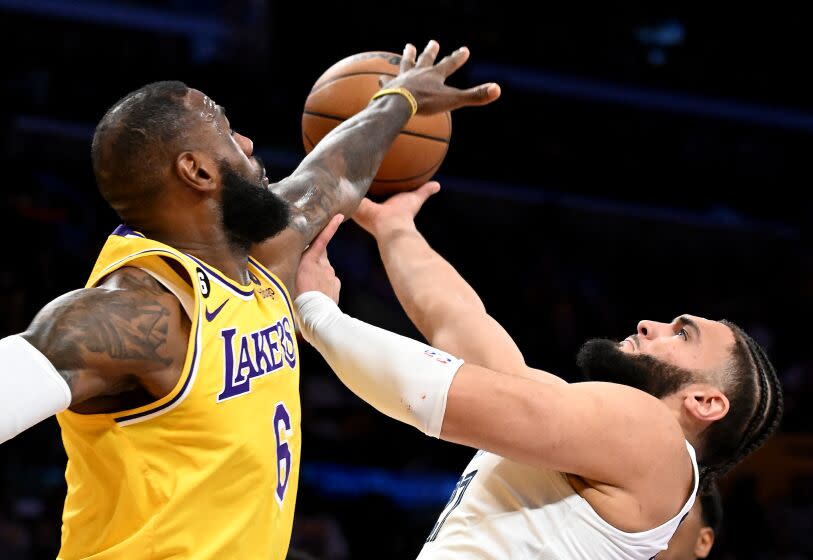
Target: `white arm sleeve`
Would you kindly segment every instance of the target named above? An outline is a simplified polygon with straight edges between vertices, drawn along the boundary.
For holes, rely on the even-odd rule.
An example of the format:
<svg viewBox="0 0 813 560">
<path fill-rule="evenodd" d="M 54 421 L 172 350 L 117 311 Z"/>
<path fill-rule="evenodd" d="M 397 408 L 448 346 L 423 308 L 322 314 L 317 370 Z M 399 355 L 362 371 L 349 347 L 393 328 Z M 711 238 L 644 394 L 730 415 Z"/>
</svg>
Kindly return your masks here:
<svg viewBox="0 0 813 560">
<path fill-rule="evenodd" d="M 305 339 L 318 350 L 344 384 L 358 396 L 386 415 L 415 427 L 432 437 L 439 437 L 445 413 L 447 394 L 453 378 L 463 361 L 427 345 L 368 324 L 344 314 L 329 297 L 319 292 L 312 291 L 301 294 L 295 301 L 301 331 Z"/>
<path fill-rule="evenodd" d="M 0 443 L 8 440 L 43 420 L 69 407 L 71 402 L 71 392 L 67 383 L 43 354 L 18 334 L 0 339 Z"/>
</svg>

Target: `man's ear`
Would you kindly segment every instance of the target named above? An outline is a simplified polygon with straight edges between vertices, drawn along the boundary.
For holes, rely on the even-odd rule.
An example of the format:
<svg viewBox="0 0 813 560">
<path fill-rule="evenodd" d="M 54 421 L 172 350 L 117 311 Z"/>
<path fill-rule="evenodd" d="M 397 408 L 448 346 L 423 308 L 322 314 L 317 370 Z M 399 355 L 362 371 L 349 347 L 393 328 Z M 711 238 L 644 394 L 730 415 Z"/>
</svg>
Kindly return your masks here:
<svg viewBox="0 0 813 560">
<path fill-rule="evenodd" d="M 730 407 L 729 399 L 724 395 L 720 389 L 711 385 L 703 384 L 695 384 L 688 388 L 684 395 L 683 405 L 689 414 L 697 420 L 704 423 L 710 423 L 721 419 L 726 416 Z"/>
<path fill-rule="evenodd" d="M 216 189 L 217 169 L 213 161 L 198 152 L 188 151 L 180 153 L 175 163 L 175 170 L 179 178 L 187 185 L 199 191 L 211 191 Z"/>
<path fill-rule="evenodd" d="M 694 549 L 694 554 L 699 558 L 707 558 L 714 543 L 715 539 L 715 535 L 714 530 L 710 527 L 701 527 Z"/>
</svg>

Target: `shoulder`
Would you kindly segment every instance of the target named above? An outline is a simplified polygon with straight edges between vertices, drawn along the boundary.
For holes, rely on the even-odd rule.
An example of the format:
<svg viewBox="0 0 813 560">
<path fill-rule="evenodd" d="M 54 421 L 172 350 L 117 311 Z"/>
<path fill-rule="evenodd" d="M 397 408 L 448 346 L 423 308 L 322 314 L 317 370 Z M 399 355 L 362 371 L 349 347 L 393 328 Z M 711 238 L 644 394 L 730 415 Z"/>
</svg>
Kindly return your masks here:
<svg viewBox="0 0 813 560">
<path fill-rule="evenodd" d="M 605 409 L 606 415 L 605 429 L 614 431 L 620 436 L 615 445 L 619 452 L 614 461 L 622 468 L 616 473 L 615 490 L 602 485 L 594 485 L 619 501 L 615 504 L 627 504 L 624 519 L 613 519 L 613 523 L 628 530 L 636 531 L 658 525 L 675 516 L 689 497 L 694 487 L 694 469 L 683 430 L 676 415 L 662 400 L 632 387 L 613 383 L 588 382 L 573 384 L 569 387 L 578 387 L 593 399 L 593 405 Z"/>
<path fill-rule="evenodd" d="M 691 464 L 686 445 L 685 436 L 676 414 L 661 400 L 649 394 L 629 386 L 614 383 L 598 382 L 581 382 L 557 387 L 559 391 L 569 395 L 563 399 L 574 412 L 579 412 L 580 424 L 595 432 L 591 436 L 595 442 L 603 442 L 602 448 L 612 451 L 613 463 L 619 464 L 613 477 L 604 481 L 626 489 L 656 486 L 691 478 Z"/>
<path fill-rule="evenodd" d="M 150 294 L 157 297 L 171 293 L 150 274 L 143 269 L 131 266 L 125 266 L 111 273 L 98 283 L 96 289 L 111 291 L 117 290 L 124 291 L 138 292 L 143 295 Z"/>
<path fill-rule="evenodd" d="M 638 389 L 622 384 L 602 382 L 584 382 L 569 385 L 569 387 L 583 392 L 595 401 L 596 406 L 608 408 L 619 421 L 619 428 L 623 428 L 627 435 L 634 438 L 643 446 L 640 454 L 649 458 L 643 461 L 646 465 L 653 465 L 651 457 L 665 452 L 670 456 L 687 456 L 685 435 L 676 415 L 661 399 Z"/>
<path fill-rule="evenodd" d="M 137 378 L 144 374 L 180 367 L 185 357 L 190 326 L 179 300 L 147 273 L 135 268 L 127 267 L 116 271 L 104 279 L 98 287 L 81 289 L 65 294 L 45 306 L 37 315 L 22 336 L 42 353 L 67 378 L 113 379 L 125 375 Z M 88 387 L 88 394 L 74 395 L 76 403 L 78 396 L 92 397 L 96 387 L 108 385 L 90 382 L 83 385 Z"/>
<path fill-rule="evenodd" d="M 634 490 L 652 498 L 651 503 L 662 503 L 668 511 L 675 506 L 670 496 L 687 497 L 686 489 L 693 486 L 694 471 L 684 432 L 678 420 L 677 414 L 660 399 L 635 388 L 615 383 L 591 383 L 596 391 L 607 395 L 622 422 L 621 427 L 631 441 L 625 467 L 634 475 L 627 480 Z"/>
<path fill-rule="evenodd" d="M 166 287 L 149 273 L 139 268 L 133 267 L 122 267 L 109 275 L 97 284 L 97 288 L 90 288 L 80 297 L 104 306 L 132 305 L 143 312 L 159 312 L 163 314 L 172 315 L 184 313 L 179 299 Z"/>
<path fill-rule="evenodd" d="M 138 312 L 152 305 L 158 305 L 168 314 L 180 309 L 180 301 L 148 273 L 140 269 L 132 267 L 123 267 L 110 274 L 95 287 L 79 289 L 65 294 L 48 303 L 37 315 L 28 330 L 41 330 L 57 320 L 78 320 L 83 319 L 87 322 L 105 320 L 105 312 L 119 311 L 123 312 L 122 306 L 133 306 L 129 315 L 136 316 Z"/>
</svg>

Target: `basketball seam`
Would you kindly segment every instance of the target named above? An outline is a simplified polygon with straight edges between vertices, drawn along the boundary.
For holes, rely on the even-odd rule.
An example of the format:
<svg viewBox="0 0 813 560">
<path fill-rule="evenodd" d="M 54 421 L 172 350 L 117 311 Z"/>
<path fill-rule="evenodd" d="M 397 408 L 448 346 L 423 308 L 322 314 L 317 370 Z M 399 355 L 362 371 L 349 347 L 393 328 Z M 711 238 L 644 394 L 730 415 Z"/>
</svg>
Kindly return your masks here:
<svg viewBox="0 0 813 560">
<path fill-rule="evenodd" d="M 310 94 L 312 95 L 322 89 L 326 86 L 342 78 L 363 75 L 374 75 L 396 77 L 398 74 L 394 74 L 385 72 L 361 71 L 357 72 L 353 72 L 339 75 L 334 77 L 319 85 L 319 87 L 311 90 Z"/>
<path fill-rule="evenodd" d="M 445 150 L 443 156 L 439 162 L 434 164 L 429 168 L 423 172 L 409 177 L 393 179 L 380 179 L 376 178 L 373 182 L 378 183 L 393 183 L 404 182 L 416 179 L 430 173 L 434 173 L 440 166 L 442 164 L 446 154 Z M 447 150 L 448 152 L 448 145 Z"/>
<path fill-rule="evenodd" d="M 314 148 L 316 144 L 315 144 L 305 131 L 303 131 L 303 136 L 308 143 L 310 144 L 312 150 Z"/>
<path fill-rule="evenodd" d="M 406 130 L 402 130 L 401 134 L 437 141 L 448 145 L 450 140 L 442 138 Z M 342 122 L 350 117 L 342 117 L 311 111 L 306 109 L 303 112 L 308 115 L 334 120 Z"/>
</svg>

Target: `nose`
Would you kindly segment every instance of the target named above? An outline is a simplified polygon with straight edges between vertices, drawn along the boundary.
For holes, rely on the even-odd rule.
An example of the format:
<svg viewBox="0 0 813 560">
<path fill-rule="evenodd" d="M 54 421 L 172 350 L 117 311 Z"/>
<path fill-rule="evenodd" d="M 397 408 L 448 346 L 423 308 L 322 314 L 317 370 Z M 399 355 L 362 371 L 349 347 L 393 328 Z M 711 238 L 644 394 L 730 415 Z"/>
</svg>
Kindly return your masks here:
<svg viewBox="0 0 813 560">
<path fill-rule="evenodd" d="M 637 326 L 637 331 L 640 336 L 649 339 L 653 339 L 662 335 L 663 328 L 668 328 L 667 324 L 648 320 L 641 320 Z"/>
<path fill-rule="evenodd" d="M 251 157 L 253 153 L 253 141 L 249 138 L 235 132 L 234 137 L 239 146 L 246 155 L 247 157 Z"/>
</svg>

